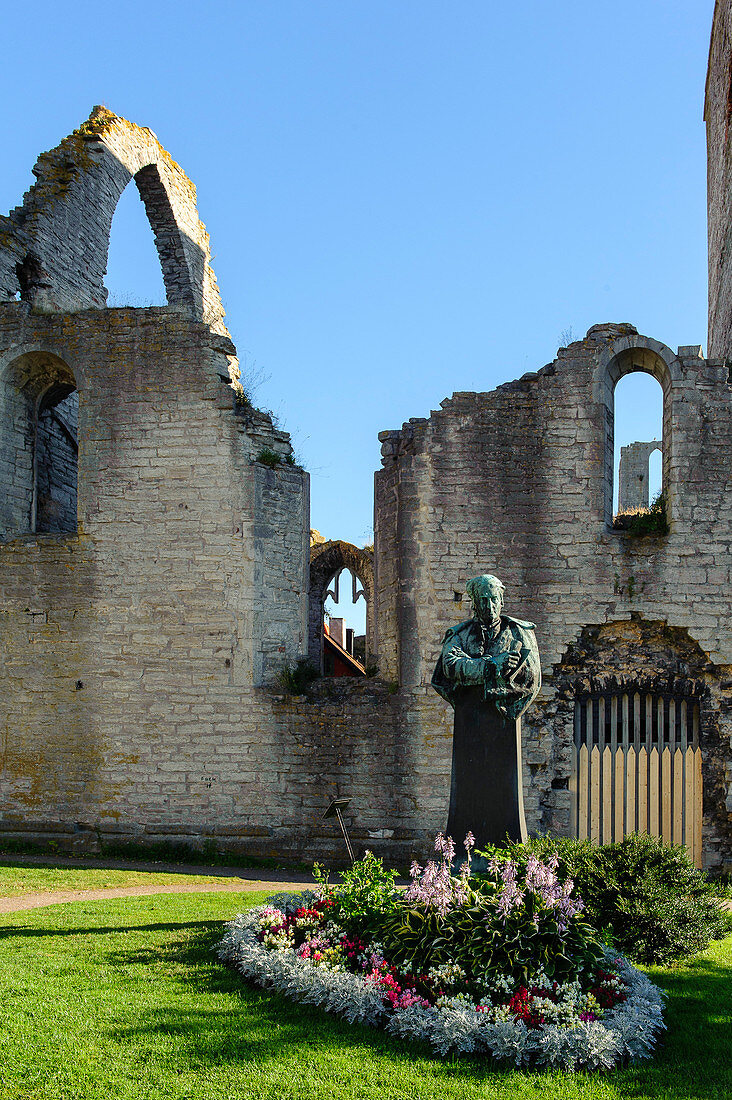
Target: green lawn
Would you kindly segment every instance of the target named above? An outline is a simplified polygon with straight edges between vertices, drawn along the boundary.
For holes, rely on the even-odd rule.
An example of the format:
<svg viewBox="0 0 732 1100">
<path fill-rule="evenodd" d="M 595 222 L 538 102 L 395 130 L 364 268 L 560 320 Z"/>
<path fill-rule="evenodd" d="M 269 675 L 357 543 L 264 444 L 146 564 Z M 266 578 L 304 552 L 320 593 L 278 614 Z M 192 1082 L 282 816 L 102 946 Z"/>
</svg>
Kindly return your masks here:
<svg viewBox="0 0 732 1100">
<path fill-rule="evenodd" d="M 9 856 L 6 864 L 0 856 L 0 897 L 18 896 L 26 894 L 61 891 L 96 890 L 111 887 L 182 884 L 204 884 L 242 881 L 233 877 L 112 869 L 48 867 L 19 864 Z"/>
<path fill-rule="evenodd" d="M 482 1098 L 581 1098 L 587 1100 L 666 1098 L 728 1100 L 732 1093 L 732 938 L 718 944 L 687 966 L 653 975 L 670 993 L 668 1017 L 670 1032 L 655 1062 L 602 1076 L 520 1073 L 471 1060 L 442 1062 L 425 1048 L 398 1042 L 375 1030 L 352 1026 L 248 985 L 220 965 L 211 950 L 221 936 L 221 922 L 264 896 L 249 894 L 169 895 L 74 904 L 1 916 L 0 1098 L 31 1100 L 124 1100 L 128 1098 L 218 1100 L 260 1098 L 412 1100 Z"/>
</svg>

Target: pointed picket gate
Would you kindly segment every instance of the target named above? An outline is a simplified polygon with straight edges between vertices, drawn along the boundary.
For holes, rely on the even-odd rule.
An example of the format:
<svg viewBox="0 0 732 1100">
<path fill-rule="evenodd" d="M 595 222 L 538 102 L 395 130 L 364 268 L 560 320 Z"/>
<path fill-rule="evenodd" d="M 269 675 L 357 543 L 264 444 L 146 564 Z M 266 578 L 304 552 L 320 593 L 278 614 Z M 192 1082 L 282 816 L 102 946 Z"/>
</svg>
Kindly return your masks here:
<svg viewBox="0 0 732 1100">
<path fill-rule="evenodd" d="M 697 867 L 701 866 L 702 781 L 699 741 L 699 700 L 665 694 L 615 693 L 578 698 L 575 703 L 574 732 L 575 764 L 571 783 L 573 794 L 574 836 L 600 844 L 614 842 L 633 832 L 648 833 L 669 843 L 686 845 Z"/>
</svg>

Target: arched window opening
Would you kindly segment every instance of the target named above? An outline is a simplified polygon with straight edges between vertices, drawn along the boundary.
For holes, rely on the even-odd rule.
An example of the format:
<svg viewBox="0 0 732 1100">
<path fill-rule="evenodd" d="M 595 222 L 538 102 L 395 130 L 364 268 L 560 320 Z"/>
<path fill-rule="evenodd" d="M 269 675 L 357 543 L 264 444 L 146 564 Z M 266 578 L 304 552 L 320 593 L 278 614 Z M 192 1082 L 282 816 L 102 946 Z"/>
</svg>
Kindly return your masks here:
<svg viewBox="0 0 732 1100">
<path fill-rule="evenodd" d="M 117 205 L 111 227 L 105 284 L 108 294 L 108 305 L 112 307 L 132 306 L 137 307 L 166 305 L 168 301 L 155 239 L 139 189 L 140 184 L 137 177 L 124 190 Z"/>
<path fill-rule="evenodd" d="M 631 359 L 630 369 L 617 382 L 614 388 L 612 416 L 610 420 L 608 445 L 612 448 L 612 527 L 622 530 L 638 530 L 649 522 L 657 534 L 665 530 L 665 514 L 663 457 L 666 447 L 664 435 L 665 405 L 663 387 L 647 368 L 633 367 Z"/>
<path fill-rule="evenodd" d="M 373 593 L 374 589 L 373 551 L 339 540 L 334 540 L 311 545 L 309 629 L 308 655 L 314 667 L 326 675 L 372 675 L 376 669 Z"/>
<path fill-rule="evenodd" d="M 36 473 L 35 510 L 36 514 L 35 531 L 40 532 L 75 532 L 77 528 L 78 416 L 78 393 L 70 383 L 56 383 L 44 394 L 39 404 L 37 413 L 35 459 Z"/>
<path fill-rule="evenodd" d="M 0 382 L 0 538 L 11 538 L 24 533 L 74 533 L 77 529 L 78 441 L 78 396 L 75 379 L 68 366 L 55 356 L 44 353 L 32 353 L 23 356 L 14 363 Z"/>
<path fill-rule="evenodd" d="M 662 471 L 662 451 L 659 445 L 651 453 L 649 457 L 649 496 L 651 502 L 661 494 L 663 486 Z"/>
<path fill-rule="evenodd" d="M 344 568 L 335 574 L 326 592 L 324 603 L 324 674 L 329 675 L 354 675 L 365 671 L 366 657 L 366 594 L 360 581 L 352 571 Z M 343 661 L 339 650 L 343 650 L 360 665 L 360 669 L 351 668 L 348 663 Z"/>
</svg>

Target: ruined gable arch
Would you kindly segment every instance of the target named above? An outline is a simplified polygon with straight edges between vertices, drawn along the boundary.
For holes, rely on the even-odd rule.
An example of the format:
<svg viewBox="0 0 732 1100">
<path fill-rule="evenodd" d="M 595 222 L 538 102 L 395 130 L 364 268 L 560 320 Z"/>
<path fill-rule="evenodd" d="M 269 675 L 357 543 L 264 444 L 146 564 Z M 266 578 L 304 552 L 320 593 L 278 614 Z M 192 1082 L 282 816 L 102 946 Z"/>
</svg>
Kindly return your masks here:
<svg viewBox="0 0 732 1100">
<path fill-rule="evenodd" d="M 157 164 L 149 164 L 139 170 L 124 187 L 119 198 L 134 184 L 144 207 L 149 228 L 152 232 L 166 294 L 166 304 L 174 308 L 178 306 L 186 310 L 195 310 L 195 277 L 190 271 L 182 234 L 176 220 L 170 197 L 166 189 Z M 105 277 L 107 273 L 110 243 L 117 207 L 116 203 L 106 236 L 107 254 L 105 258 Z"/>
<path fill-rule="evenodd" d="M 309 639 L 308 652 L 310 660 L 317 668 L 322 670 L 323 650 L 323 619 L 325 596 L 331 581 L 343 569 L 348 569 L 361 581 L 367 606 L 366 625 L 366 654 L 367 664 L 372 663 L 374 640 L 374 584 L 373 551 L 359 548 L 345 541 L 338 540 L 323 543 L 311 547 L 309 611 Z"/>
<path fill-rule="evenodd" d="M 95 108 L 89 119 L 51 151 L 40 156 L 34 170 L 38 181 L 25 196 L 23 204 L 0 222 L 0 298 L 14 298 L 18 291 L 38 309 L 63 312 L 105 307 L 107 294 L 104 284 L 112 219 L 121 194 L 134 177 L 156 240 L 170 307 L 185 312 L 227 336 L 223 309 L 211 265 L 209 236 L 197 213 L 195 187 L 150 130 L 135 125 L 102 108 Z"/>
<path fill-rule="evenodd" d="M 668 519 L 673 517 L 678 489 L 674 475 L 673 404 L 676 384 L 681 380 L 683 369 L 679 358 L 670 348 L 656 340 L 633 333 L 609 341 L 599 353 L 594 379 L 595 399 L 604 411 L 605 446 L 604 451 L 605 492 L 604 515 L 606 526 L 611 527 L 613 517 L 615 411 L 615 389 L 620 379 L 634 373 L 647 373 L 658 381 L 663 392 L 662 485 Z"/>
</svg>

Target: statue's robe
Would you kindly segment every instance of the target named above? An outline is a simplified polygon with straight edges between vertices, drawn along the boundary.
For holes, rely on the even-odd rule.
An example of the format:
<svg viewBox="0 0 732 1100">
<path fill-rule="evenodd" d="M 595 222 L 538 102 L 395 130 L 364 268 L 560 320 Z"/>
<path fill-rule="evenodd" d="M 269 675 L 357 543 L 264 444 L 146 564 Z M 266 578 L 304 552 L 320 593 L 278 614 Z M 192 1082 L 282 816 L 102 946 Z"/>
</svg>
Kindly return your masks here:
<svg viewBox="0 0 732 1100">
<path fill-rule="evenodd" d="M 514 840 L 526 840 L 522 787 L 520 718 L 541 688 L 541 670 L 533 623 L 502 615 L 497 628 L 486 626 L 477 619 L 466 620 L 447 631 L 432 680 L 432 686 L 453 706 L 455 711 L 450 805 L 447 831 L 458 847 L 469 830 L 474 834 L 477 847 L 504 842 L 507 836 Z M 507 653 L 517 653 L 520 662 L 513 674 L 503 677 L 502 668 Z"/>
</svg>

